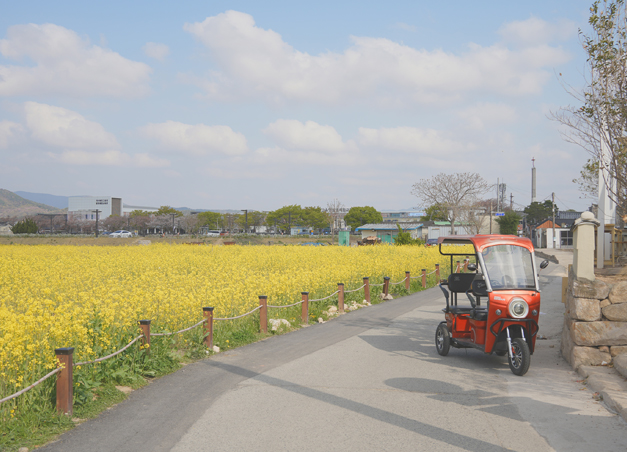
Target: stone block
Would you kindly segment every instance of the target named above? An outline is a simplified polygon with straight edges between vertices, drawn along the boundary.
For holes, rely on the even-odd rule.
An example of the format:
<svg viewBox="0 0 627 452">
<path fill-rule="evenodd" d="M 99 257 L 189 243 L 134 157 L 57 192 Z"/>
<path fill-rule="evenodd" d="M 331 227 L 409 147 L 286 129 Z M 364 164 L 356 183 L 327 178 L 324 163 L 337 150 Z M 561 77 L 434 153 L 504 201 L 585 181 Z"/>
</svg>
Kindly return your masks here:
<svg viewBox="0 0 627 452">
<path fill-rule="evenodd" d="M 623 377 L 627 377 L 627 354 L 622 354 L 615 357 L 614 356 L 613 363 L 614 369 L 618 371 Z"/>
<path fill-rule="evenodd" d="M 623 346 L 614 346 L 610 347 L 610 353 L 612 357 L 625 353 L 627 353 L 627 345 Z"/>
<path fill-rule="evenodd" d="M 601 301 L 599 305 L 601 309 L 612 304 L 609 299 L 605 299 Z"/>
<path fill-rule="evenodd" d="M 572 365 L 572 351 L 574 344 L 569 330 L 571 322 L 567 317 L 565 317 L 564 326 L 562 332 L 560 348 L 562 355 L 567 362 Z"/>
<path fill-rule="evenodd" d="M 586 322 L 572 321 L 569 328 L 573 342 L 578 346 L 597 347 L 603 345 L 613 346 L 614 345 L 627 345 L 627 323 L 623 322 L 604 321 Z"/>
<path fill-rule="evenodd" d="M 587 347 L 573 346 L 571 366 L 576 370 L 582 365 L 589 366 L 597 366 L 609 364 L 612 360 L 610 353 L 601 351 L 595 347 Z"/>
<path fill-rule="evenodd" d="M 603 308 L 602 310 L 603 316 L 605 316 L 608 320 L 613 321 L 627 322 L 627 303 L 623 303 L 619 304 L 612 304 Z"/>
<path fill-rule="evenodd" d="M 608 297 L 611 288 L 603 281 L 597 279 L 593 281 L 581 278 L 577 279 L 571 277 L 569 281 L 569 289 L 574 298 L 584 298 L 602 300 Z"/>
<path fill-rule="evenodd" d="M 601 312 L 599 300 L 586 298 L 577 298 L 569 296 L 568 299 L 568 310 L 570 318 L 577 320 L 588 321 L 594 321 L 601 320 Z"/>
<path fill-rule="evenodd" d="M 611 303 L 616 304 L 627 303 L 627 281 L 621 281 L 613 286 L 609 294 L 609 299 Z"/>
</svg>

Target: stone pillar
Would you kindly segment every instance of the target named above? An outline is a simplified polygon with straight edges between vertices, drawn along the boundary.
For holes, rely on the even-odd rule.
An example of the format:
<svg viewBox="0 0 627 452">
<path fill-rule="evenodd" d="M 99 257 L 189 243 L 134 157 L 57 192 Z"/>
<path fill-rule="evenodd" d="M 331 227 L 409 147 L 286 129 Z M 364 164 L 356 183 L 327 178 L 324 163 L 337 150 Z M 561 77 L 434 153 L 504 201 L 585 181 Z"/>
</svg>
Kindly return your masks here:
<svg viewBox="0 0 627 452">
<path fill-rule="evenodd" d="M 595 246 L 594 235 L 595 229 L 600 223 L 596 220 L 591 212 L 584 212 L 579 219 L 576 220 L 574 225 L 573 246 L 573 271 L 574 275 L 577 279 L 581 278 L 593 281 L 595 280 L 594 271 L 594 252 Z M 598 233 L 603 234 L 603 230 Z"/>
</svg>

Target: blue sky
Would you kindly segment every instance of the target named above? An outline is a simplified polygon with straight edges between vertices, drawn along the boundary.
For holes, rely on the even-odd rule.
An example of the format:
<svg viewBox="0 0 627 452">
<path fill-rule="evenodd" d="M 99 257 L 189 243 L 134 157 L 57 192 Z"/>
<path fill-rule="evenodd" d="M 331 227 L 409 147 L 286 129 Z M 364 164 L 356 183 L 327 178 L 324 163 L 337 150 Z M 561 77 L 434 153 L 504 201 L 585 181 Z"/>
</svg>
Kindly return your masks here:
<svg viewBox="0 0 627 452">
<path fill-rule="evenodd" d="M 215 1 L 211 2 L 1 2 L 0 14 L 0 188 L 63 195 L 104 195 L 122 197 L 126 204 L 151 206 L 168 205 L 198 208 L 272 210 L 288 204 L 325 206 L 336 197 L 347 206 L 371 205 L 379 209 L 407 209 L 421 204 L 411 193 L 412 184 L 439 173 L 476 172 L 493 184 L 500 177 L 520 209 L 531 201 L 531 157 L 536 157 L 538 199 L 548 199 L 554 191 L 560 208 L 585 210 L 589 205 L 572 182 L 588 157 L 581 149 L 560 139 L 559 126 L 546 116 L 573 101 L 560 85 L 557 74 L 574 87 L 582 86 L 585 61 L 577 30 L 587 29 L 590 1 L 464 2 L 286 2 Z"/>
</svg>

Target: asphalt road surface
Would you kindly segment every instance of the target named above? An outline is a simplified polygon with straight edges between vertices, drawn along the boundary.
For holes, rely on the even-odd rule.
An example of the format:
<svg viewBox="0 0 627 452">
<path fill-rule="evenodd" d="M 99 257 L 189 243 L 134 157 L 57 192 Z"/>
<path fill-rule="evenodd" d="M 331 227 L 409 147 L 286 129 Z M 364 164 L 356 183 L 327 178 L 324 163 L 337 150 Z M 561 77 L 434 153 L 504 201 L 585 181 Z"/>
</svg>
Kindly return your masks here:
<svg viewBox="0 0 627 452">
<path fill-rule="evenodd" d="M 334 320 L 236 349 L 184 367 L 179 371 L 132 393 L 127 400 L 38 450 L 72 452 L 77 451 L 274 451 L 316 450 L 333 451 L 582 451 L 627 451 L 627 424 L 596 400 L 560 355 L 559 344 L 564 310 L 561 300 L 561 277 L 543 275 L 540 335 L 529 371 L 523 378 L 512 375 L 505 358 L 476 351 L 452 349 L 447 357 L 438 356 L 433 342 L 436 327 L 443 318 L 444 297 L 437 288 L 346 314 Z"/>
</svg>

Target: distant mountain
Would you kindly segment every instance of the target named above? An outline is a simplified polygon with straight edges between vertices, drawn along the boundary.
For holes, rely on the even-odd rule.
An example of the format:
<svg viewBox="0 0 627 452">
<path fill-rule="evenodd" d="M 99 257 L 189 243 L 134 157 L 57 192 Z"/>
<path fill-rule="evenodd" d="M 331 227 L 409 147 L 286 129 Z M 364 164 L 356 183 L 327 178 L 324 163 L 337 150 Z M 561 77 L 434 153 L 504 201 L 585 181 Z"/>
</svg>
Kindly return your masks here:
<svg viewBox="0 0 627 452">
<path fill-rule="evenodd" d="M 13 192 L 23 198 L 34 202 L 43 204 L 54 207 L 58 209 L 64 209 L 68 207 L 68 196 L 61 196 L 39 193 L 33 193 L 21 191 Z"/>
<path fill-rule="evenodd" d="M 48 205 L 31 201 L 20 196 L 10 191 L 4 189 L 0 189 L 0 218 L 13 217 L 22 218 L 26 216 L 34 215 L 40 213 L 63 213 L 66 211 Z"/>
</svg>

